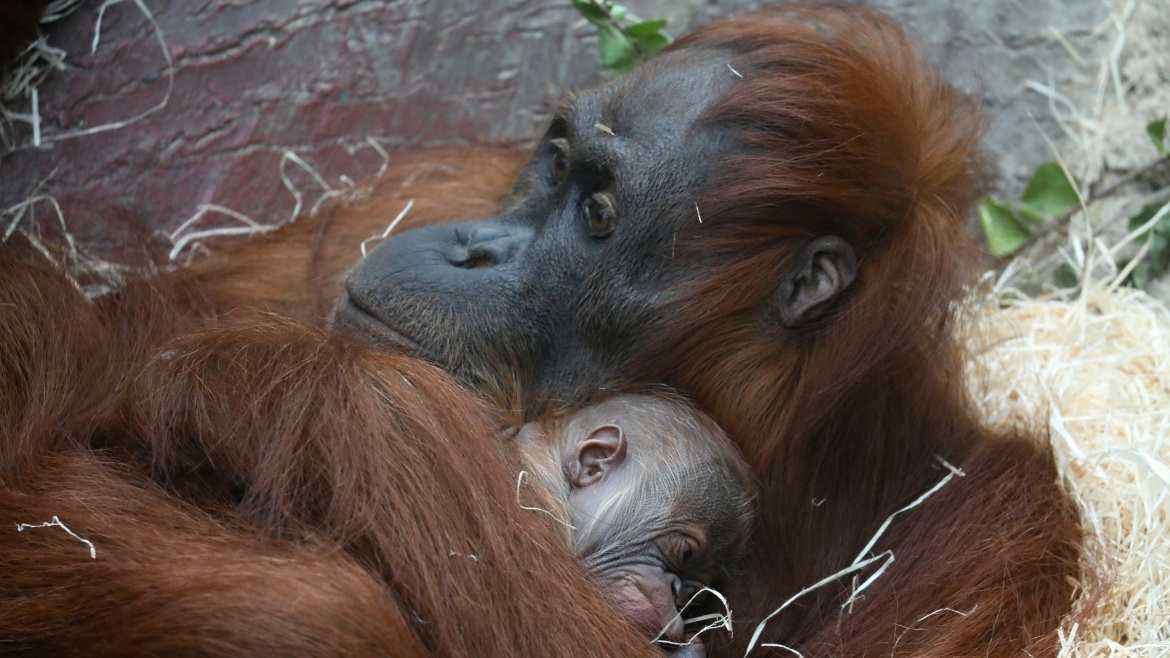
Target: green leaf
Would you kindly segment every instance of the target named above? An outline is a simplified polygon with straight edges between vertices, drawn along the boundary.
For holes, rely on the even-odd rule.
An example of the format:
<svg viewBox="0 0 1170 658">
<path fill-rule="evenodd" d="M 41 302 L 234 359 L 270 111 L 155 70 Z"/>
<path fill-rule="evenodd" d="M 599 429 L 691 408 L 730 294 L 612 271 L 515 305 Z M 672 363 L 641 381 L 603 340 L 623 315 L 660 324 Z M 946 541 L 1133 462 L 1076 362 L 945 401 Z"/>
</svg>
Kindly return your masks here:
<svg viewBox="0 0 1170 658">
<path fill-rule="evenodd" d="M 618 22 L 622 21 L 627 14 L 628 10 L 625 6 L 619 5 L 613 5 L 610 7 L 609 14 L 613 21 Z"/>
<path fill-rule="evenodd" d="M 1127 279 L 1127 283 L 1143 290 L 1149 281 L 1170 269 L 1170 214 L 1161 219 L 1147 231 L 1152 232 L 1152 237 L 1147 234 L 1146 239 L 1150 240 L 1150 246 L 1142 262 L 1138 264 Z M 1136 231 L 1147 224 L 1161 208 L 1161 204 L 1149 204 L 1129 219 L 1128 226 L 1129 231 Z"/>
<path fill-rule="evenodd" d="M 1170 153 L 1170 147 L 1165 140 L 1165 132 L 1167 117 L 1164 116 L 1160 119 L 1147 124 L 1146 130 L 1158 151 L 1159 154 L 1164 156 Z"/>
<path fill-rule="evenodd" d="M 1004 204 L 1010 211 L 1017 220 L 1022 220 L 1034 225 L 1042 224 L 1046 217 L 1033 208 L 1029 206 L 1018 204 Z"/>
<path fill-rule="evenodd" d="M 1161 204 L 1148 204 L 1137 214 L 1130 218 L 1127 229 L 1131 232 L 1137 230 L 1150 221 L 1161 207 Z M 1170 214 L 1158 221 L 1152 230 L 1165 233 L 1170 231 Z"/>
<path fill-rule="evenodd" d="M 649 37 L 630 37 L 636 48 L 644 54 L 651 54 L 659 51 L 669 45 L 669 41 L 664 35 L 654 35 Z"/>
<path fill-rule="evenodd" d="M 1011 209 L 989 197 L 985 197 L 980 203 L 978 209 L 978 214 L 992 254 L 998 257 L 1008 256 L 1023 246 L 1031 234 L 1028 228 L 1019 221 Z"/>
<path fill-rule="evenodd" d="M 601 53 L 601 61 L 604 66 L 617 72 L 625 71 L 638 61 L 638 52 L 622 31 L 610 24 L 599 28 L 599 38 Z"/>
<path fill-rule="evenodd" d="M 1138 264 L 1131 272 L 1127 278 L 1126 283 L 1133 287 L 1144 290 L 1147 286 L 1151 278 L 1148 265 L 1144 262 Z M 1119 265 L 1123 268 L 1128 265 L 1128 261 L 1124 261 Z"/>
<path fill-rule="evenodd" d="M 638 38 L 665 37 L 658 32 L 667 24 L 667 19 L 659 19 L 657 20 L 648 20 L 633 24 L 624 28 L 624 32 L 631 37 Z"/>
<path fill-rule="evenodd" d="M 645 21 L 623 28 L 623 31 L 639 51 L 643 55 L 655 53 L 669 45 L 669 38 L 659 31 L 667 24 L 665 19 Z"/>
<path fill-rule="evenodd" d="M 605 25 L 609 19 L 609 15 L 607 11 L 592 0 L 572 0 L 573 6 L 587 19 L 592 23 L 599 26 Z"/>
<path fill-rule="evenodd" d="M 1152 276 L 1157 276 L 1166 271 L 1168 265 L 1170 265 L 1170 237 L 1155 231 L 1151 242 L 1151 246 L 1145 260 L 1150 264 L 1150 272 Z"/>
<path fill-rule="evenodd" d="M 1067 263 L 1063 263 L 1055 269 L 1053 283 L 1058 288 L 1065 289 L 1069 289 L 1077 287 L 1079 283 L 1079 278 L 1073 268 Z"/>
<path fill-rule="evenodd" d="M 1049 219 L 1063 214 L 1077 207 L 1080 202 L 1074 186 L 1057 162 L 1050 161 L 1040 165 L 1032 177 L 1020 199 L 1020 203 L 1045 219 Z"/>
</svg>

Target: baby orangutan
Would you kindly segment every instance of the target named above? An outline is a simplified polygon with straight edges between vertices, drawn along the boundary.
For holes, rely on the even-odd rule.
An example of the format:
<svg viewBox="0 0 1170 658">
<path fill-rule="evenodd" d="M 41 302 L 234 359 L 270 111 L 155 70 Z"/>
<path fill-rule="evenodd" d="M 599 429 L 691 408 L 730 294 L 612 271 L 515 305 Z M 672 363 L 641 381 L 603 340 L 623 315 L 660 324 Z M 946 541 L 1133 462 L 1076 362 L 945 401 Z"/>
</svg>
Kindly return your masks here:
<svg viewBox="0 0 1170 658">
<path fill-rule="evenodd" d="M 544 491 L 538 491 L 539 505 L 564 523 L 567 539 L 626 616 L 654 639 L 670 646 L 681 645 L 679 652 L 688 656 L 704 656 L 702 642 L 684 630 L 683 611 L 704 587 L 716 586 L 742 555 L 750 528 L 755 487 L 746 463 L 728 436 L 709 417 L 675 396 L 657 395 L 622 395 L 555 419 L 523 425 L 513 440 L 523 466 Z M 529 492 L 522 492 L 522 499 L 531 500 Z"/>
</svg>

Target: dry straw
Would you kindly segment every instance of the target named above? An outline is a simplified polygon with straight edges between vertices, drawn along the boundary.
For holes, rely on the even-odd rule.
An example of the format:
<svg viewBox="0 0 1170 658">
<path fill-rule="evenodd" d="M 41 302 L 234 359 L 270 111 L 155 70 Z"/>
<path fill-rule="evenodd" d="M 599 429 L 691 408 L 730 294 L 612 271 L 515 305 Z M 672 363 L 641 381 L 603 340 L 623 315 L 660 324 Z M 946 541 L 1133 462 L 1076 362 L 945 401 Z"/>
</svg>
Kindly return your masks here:
<svg viewBox="0 0 1170 658">
<path fill-rule="evenodd" d="M 1078 583 L 1078 612 L 1062 628 L 1060 656 L 1154 656 L 1170 654 L 1170 440 L 1170 314 L 1163 305 L 1140 291 L 1092 283 L 1070 297 L 1039 300 L 1014 297 L 1001 291 L 980 308 L 968 373 L 977 405 L 991 426 L 1048 426 L 1064 488 L 1079 504 L 1087 539 L 1083 576 Z"/>
<path fill-rule="evenodd" d="M 1062 625 L 1057 651 L 1062 658 L 1101 656 L 1170 656 L 1170 443 L 1170 314 L 1164 304 L 1146 294 L 1120 285 L 1136 261 L 1148 253 L 1150 234 L 1141 229 L 1124 236 L 1126 219 L 1147 203 L 1160 207 L 1151 224 L 1170 212 L 1166 194 L 1131 185 L 1122 193 L 1089 205 L 1068 224 L 1068 238 L 1047 259 L 1052 267 L 1062 261 L 1078 273 L 1083 282 L 1077 289 L 1032 299 L 1012 286 L 1049 270 L 1034 253 L 1026 254 L 1003 273 L 993 291 L 975 308 L 968 376 L 976 403 L 990 426 L 1047 426 L 1058 463 L 1061 484 L 1079 506 L 1086 537 L 1082 576 L 1078 582 L 1076 610 Z M 1170 89 L 1165 83 L 1165 35 L 1170 27 L 1170 5 L 1161 0 L 1107 0 L 1110 16 L 1091 37 L 1108 39 L 1087 106 L 1078 106 L 1049 84 L 1029 87 L 1047 97 L 1065 137 L 1066 166 L 1085 184 L 1106 182 L 1107 171 L 1127 172 L 1156 157 L 1144 134 L 1144 124 L 1170 108 Z M 1079 63 L 1084 61 L 1067 40 L 1059 39 Z M 1118 266 L 1127 255 L 1133 257 L 1130 267 Z"/>
</svg>

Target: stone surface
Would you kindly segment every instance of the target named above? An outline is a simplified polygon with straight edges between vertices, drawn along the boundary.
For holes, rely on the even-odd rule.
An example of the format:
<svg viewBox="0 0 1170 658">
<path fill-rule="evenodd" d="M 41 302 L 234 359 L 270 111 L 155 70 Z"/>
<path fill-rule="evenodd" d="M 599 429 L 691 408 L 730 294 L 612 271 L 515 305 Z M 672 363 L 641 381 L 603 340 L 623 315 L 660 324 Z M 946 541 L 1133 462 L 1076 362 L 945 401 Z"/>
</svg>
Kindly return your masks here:
<svg viewBox="0 0 1170 658">
<path fill-rule="evenodd" d="M 323 190 L 306 170 L 283 156 L 293 151 L 335 188 L 375 172 L 382 158 L 370 139 L 388 151 L 435 145 L 504 141 L 522 143 L 536 137 L 556 101 L 566 90 L 592 84 L 607 76 L 598 65 L 595 34 L 565 0 L 146 0 L 174 64 L 169 68 L 152 24 L 134 1 L 121 2 L 105 10 L 99 46 L 90 54 L 100 1 L 86 1 L 76 13 L 47 27 L 52 44 L 69 52 L 67 70 L 54 72 L 39 87 L 42 147 L 32 146 L 33 132 L 24 122 L 8 126 L 9 143 L 0 154 L 0 207 L 13 207 L 37 191 L 58 199 L 72 232 L 80 238 L 114 243 L 124 234 L 110 227 L 110 218 L 135 218 L 151 229 L 172 230 L 206 203 L 223 205 L 265 223 L 287 219 L 296 204 L 280 173 L 311 203 Z M 1091 92 L 1094 69 L 1080 66 L 1051 33 L 1059 30 L 1088 63 L 1096 60 L 1103 45 L 1089 34 L 1107 15 L 1105 3 L 1093 0 L 1007 0 L 932 2 L 917 0 L 871 0 L 874 5 L 899 17 L 954 84 L 985 99 L 989 120 L 988 146 L 998 156 L 1005 190 L 1015 191 L 1036 163 L 1052 158 L 1040 131 L 1060 139 L 1044 98 L 1026 89 L 1027 81 L 1052 81 L 1072 96 Z M 668 17 L 673 35 L 721 16 L 766 4 L 744 0 L 628 0 L 632 12 L 644 17 Z M 69 133 L 135 117 L 150 112 L 126 127 L 72 138 Z M 9 106 L 10 111 L 28 112 L 27 100 Z M 42 219 L 50 208 L 42 201 L 36 211 Z"/>
</svg>

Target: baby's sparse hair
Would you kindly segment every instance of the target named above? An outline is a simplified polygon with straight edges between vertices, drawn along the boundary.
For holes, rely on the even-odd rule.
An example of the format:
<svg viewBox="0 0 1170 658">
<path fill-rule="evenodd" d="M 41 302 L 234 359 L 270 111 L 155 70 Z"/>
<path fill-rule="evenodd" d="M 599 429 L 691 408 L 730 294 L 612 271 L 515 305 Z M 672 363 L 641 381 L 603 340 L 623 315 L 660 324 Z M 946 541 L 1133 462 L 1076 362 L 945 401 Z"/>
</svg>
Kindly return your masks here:
<svg viewBox="0 0 1170 658">
<path fill-rule="evenodd" d="M 626 460 L 638 468 L 637 477 L 623 479 L 624 486 L 610 490 L 583 526 L 571 529 L 571 539 L 575 550 L 588 562 L 605 562 L 609 552 L 646 541 L 647 528 L 667 529 L 692 520 L 708 531 L 708 553 L 727 557 L 725 568 L 743 556 L 754 511 L 756 485 L 749 468 L 733 442 L 714 420 L 677 394 L 656 391 L 652 394 L 621 395 L 543 424 L 546 438 L 565 436 L 584 437 L 595 427 L 610 424 L 620 427 L 626 438 Z M 558 459 L 525 459 L 534 478 L 553 492 L 560 492 L 559 504 L 563 506 L 570 488 Z M 563 507 L 553 511 L 558 518 L 569 518 Z"/>
</svg>

